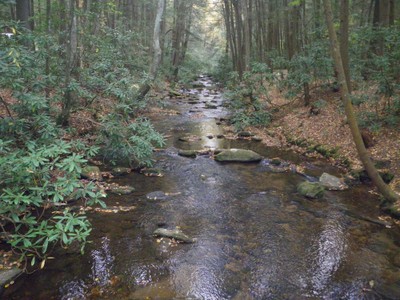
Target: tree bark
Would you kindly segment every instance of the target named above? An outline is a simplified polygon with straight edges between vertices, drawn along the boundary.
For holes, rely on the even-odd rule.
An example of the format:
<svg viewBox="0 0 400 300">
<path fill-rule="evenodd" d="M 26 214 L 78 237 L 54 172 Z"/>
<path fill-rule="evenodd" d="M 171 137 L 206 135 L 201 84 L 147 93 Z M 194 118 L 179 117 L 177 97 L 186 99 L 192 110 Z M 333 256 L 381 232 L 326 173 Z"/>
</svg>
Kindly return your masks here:
<svg viewBox="0 0 400 300">
<path fill-rule="evenodd" d="M 22 26 L 29 30 L 32 30 L 30 19 L 31 15 L 30 0 L 17 0 L 16 3 L 16 19 L 21 22 Z"/>
<path fill-rule="evenodd" d="M 138 99 L 139 101 L 143 99 L 150 90 L 151 88 L 151 84 L 156 78 L 161 61 L 162 55 L 162 50 L 160 44 L 160 37 L 161 27 L 164 11 L 165 4 L 165 0 L 158 0 L 157 14 L 155 20 L 153 36 L 153 60 L 149 72 L 149 79 L 139 88 Z"/>
<path fill-rule="evenodd" d="M 333 22 L 331 3 L 330 0 L 323 0 L 325 11 L 325 15 L 328 28 L 330 41 L 331 43 L 332 55 L 334 59 L 339 81 L 341 95 L 350 129 L 357 149 L 358 154 L 362 163 L 373 183 L 387 201 L 393 203 L 400 199 L 400 196 L 391 190 L 389 186 L 385 184 L 371 160 L 364 144 L 356 119 L 350 98 L 345 76 L 342 60 L 337 37 Z"/>
<path fill-rule="evenodd" d="M 349 0 L 341 0 L 340 3 L 340 49 L 346 81 L 347 86 L 350 94 L 352 89 L 351 86 L 350 68 L 349 63 L 349 50 L 348 52 L 349 46 Z"/>
<path fill-rule="evenodd" d="M 60 125 L 64 126 L 64 127 L 69 125 L 69 119 L 71 111 L 75 103 L 76 97 L 75 93 L 71 88 L 72 76 L 75 69 L 75 66 L 77 54 L 77 45 L 78 41 L 77 30 L 77 22 L 75 10 L 75 0 L 67 0 L 67 9 L 69 16 L 68 38 L 66 42 L 65 81 L 64 83 L 65 87 L 61 113 L 58 117 L 57 122 Z"/>
</svg>

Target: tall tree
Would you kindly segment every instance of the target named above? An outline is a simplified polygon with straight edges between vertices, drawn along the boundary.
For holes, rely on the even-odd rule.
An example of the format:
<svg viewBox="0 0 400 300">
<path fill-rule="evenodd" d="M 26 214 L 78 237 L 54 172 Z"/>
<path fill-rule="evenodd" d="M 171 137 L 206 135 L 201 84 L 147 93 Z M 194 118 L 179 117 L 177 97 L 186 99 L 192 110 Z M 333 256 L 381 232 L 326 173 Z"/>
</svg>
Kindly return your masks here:
<svg viewBox="0 0 400 300">
<path fill-rule="evenodd" d="M 338 78 L 342 100 L 344 104 L 347 119 L 356 147 L 358 154 L 363 165 L 372 181 L 386 200 L 390 202 L 395 202 L 400 199 L 400 197 L 385 184 L 371 160 L 364 144 L 357 122 L 352 105 L 344 71 L 343 63 L 336 33 L 334 26 L 332 12 L 331 4 L 330 0 L 323 0 L 325 11 L 326 23 L 327 23 L 333 58 L 334 58 L 336 70 L 338 74 Z"/>
<path fill-rule="evenodd" d="M 346 80 L 347 86 L 350 93 L 351 91 L 351 80 L 350 76 L 349 55 L 349 0 L 340 0 L 340 48 L 342 61 Z"/>
<path fill-rule="evenodd" d="M 22 25 L 26 28 L 30 30 L 32 30 L 32 23 L 30 22 L 31 12 L 31 4 L 30 0 L 17 0 L 16 3 L 16 16 L 17 20 L 21 22 Z"/>
<path fill-rule="evenodd" d="M 151 83 L 155 80 L 161 63 L 162 55 L 162 49 L 160 43 L 160 35 L 163 16 L 165 10 L 165 6 L 166 0 L 158 0 L 157 14 L 155 20 L 153 36 L 153 60 L 149 72 L 149 80 L 144 83 L 139 89 L 138 98 L 140 100 L 144 98 L 149 91 L 151 87 Z"/>
</svg>

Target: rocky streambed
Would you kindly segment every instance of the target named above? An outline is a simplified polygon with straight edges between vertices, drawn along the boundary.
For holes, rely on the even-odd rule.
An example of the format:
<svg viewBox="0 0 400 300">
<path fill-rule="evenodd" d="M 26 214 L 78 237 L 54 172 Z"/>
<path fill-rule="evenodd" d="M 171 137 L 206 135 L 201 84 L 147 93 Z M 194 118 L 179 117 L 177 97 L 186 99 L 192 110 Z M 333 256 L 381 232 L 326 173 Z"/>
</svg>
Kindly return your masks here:
<svg viewBox="0 0 400 300">
<path fill-rule="evenodd" d="M 107 180 L 109 184 L 134 187 L 129 193 L 110 193 L 106 203 L 111 209 L 106 212 L 87 211 L 93 225 L 92 241 L 83 257 L 70 251 L 58 251 L 42 271 L 22 277 L 6 290 L 5 299 L 308 299 L 398 299 L 400 295 L 400 232 L 398 226 L 380 218 L 378 197 L 370 193 L 368 187 L 359 185 L 348 188 L 332 188 L 331 184 L 343 184 L 339 171 L 321 161 L 307 160 L 291 152 L 266 147 L 250 134 L 234 135 L 240 139 L 228 139 L 222 125 L 230 118 L 222 95 L 210 77 L 201 76 L 193 88 L 165 99 L 168 110 L 178 113 L 168 114 L 159 113 L 153 120 L 156 127 L 167 137 L 167 146 L 157 152 L 155 168 L 142 173 L 129 171 Z M 318 197 L 304 197 L 298 187 L 304 182 L 325 186 Z M 252 162 L 245 162 L 243 154 L 248 154 Z M 240 158 L 234 158 L 240 151 Z"/>
</svg>

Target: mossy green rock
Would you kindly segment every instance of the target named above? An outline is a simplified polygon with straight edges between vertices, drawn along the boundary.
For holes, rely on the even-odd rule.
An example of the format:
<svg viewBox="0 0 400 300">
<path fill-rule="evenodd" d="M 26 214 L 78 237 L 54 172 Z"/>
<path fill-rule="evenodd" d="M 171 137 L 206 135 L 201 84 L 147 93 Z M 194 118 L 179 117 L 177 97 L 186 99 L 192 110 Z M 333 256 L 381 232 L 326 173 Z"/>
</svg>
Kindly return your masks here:
<svg viewBox="0 0 400 300">
<path fill-rule="evenodd" d="M 110 192 L 114 194 L 121 195 L 128 195 L 135 191 L 135 188 L 131 186 L 123 186 L 115 185 L 110 187 Z"/>
<path fill-rule="evenodd" d="M 221 162 L 258 162 L 262 160 L 262 156 L 261 156 L 257 153 L 253 151 L 244 149 L 227 149 L 229 150 L 224 150 L 217 155 L 215 156 L 215 160 Z"/>
<path fill-rule="evenodd" d="M 81 172 L 81 177 L 91 180 L 101 181 L 103 180 L 101 172 L 98 166 L 87 166 L 83 168 Z"/>
<path fill-rule="evenodd" d="M 115 176 L 121 176 L 129 174 L 131 172 L 131 168 L 119 167 L 117 167 L 112 169 L 112 174 Z"/>
<path fill-rule="evenodd" d="M 297 191 L 303 196 L 308 197 L 306 198 L 317 199 L 322 198 L 324 194 L 324 187 L 317 183 L 306 182 L 308 181 L 301 183 L 297 186 Z"/>
</svg>

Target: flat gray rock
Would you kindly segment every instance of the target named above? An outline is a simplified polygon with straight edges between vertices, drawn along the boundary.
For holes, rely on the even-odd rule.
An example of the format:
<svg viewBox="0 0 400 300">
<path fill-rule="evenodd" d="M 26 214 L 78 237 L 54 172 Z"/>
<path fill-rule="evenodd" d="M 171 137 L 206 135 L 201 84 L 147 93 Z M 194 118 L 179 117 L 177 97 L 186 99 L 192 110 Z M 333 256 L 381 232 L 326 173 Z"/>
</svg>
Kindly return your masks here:
<svg viewBox="0 0 400 300">
<path fill-rule="evenodd" d="M 334 176 L 327 173 L 323 173 L 320 178 L 319 181 L 322 186 L 329 190 L 344 190 L 348 188 L 348 186 L 340 179 Z"/>
<path fill-rule="evenodd" d="M 224 150 L 215 156 L 215 160 L 221 162 L 257 162 L 261 161 L 263 157 L 261 156 L 257 153 L 251 150 L 241 149 L 227 149 L 229 150 Z"/>
</svg>

